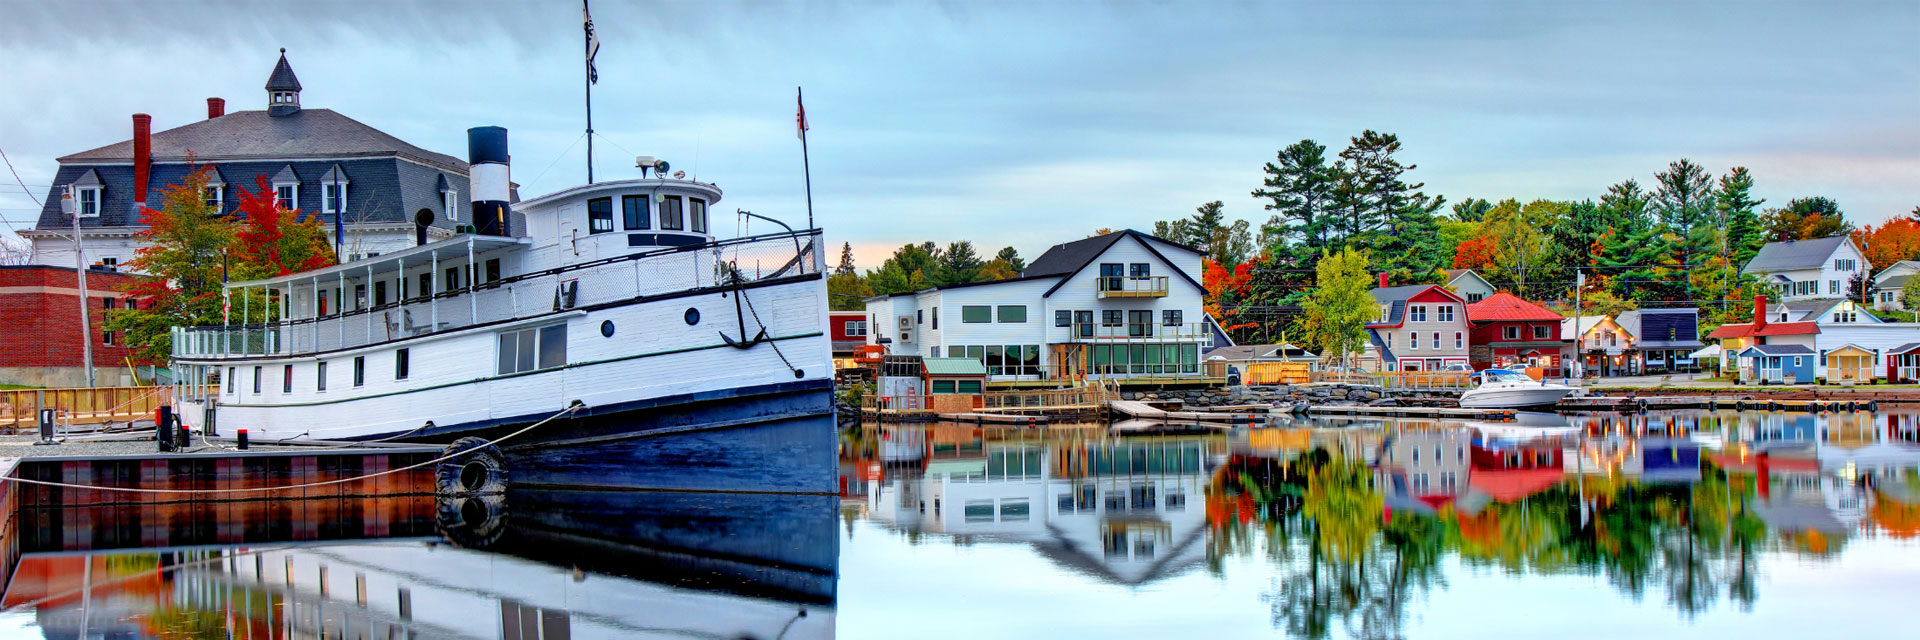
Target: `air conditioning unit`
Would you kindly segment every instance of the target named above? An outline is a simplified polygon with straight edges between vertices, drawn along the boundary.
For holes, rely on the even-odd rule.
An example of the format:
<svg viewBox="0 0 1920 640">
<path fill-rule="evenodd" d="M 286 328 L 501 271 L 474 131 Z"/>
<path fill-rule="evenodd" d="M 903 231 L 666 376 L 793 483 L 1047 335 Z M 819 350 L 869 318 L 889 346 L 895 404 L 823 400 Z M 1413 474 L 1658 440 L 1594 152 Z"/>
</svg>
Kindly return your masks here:
<svg viewBox="0 0 1920 640">
<path fill-rule="evenodd" d="M 912 342 L 913 316 L 898 316 L 897 331 L 898 339 L 902 342 Z"/>
<path fill-rule="evenodd" d="M 554 300 L 553 310 L 558 311 L 571 309 L 575 307 L 577 303 L 578 280 L 568 280 L 560 283 L 557 288 Z"/>
</svg>

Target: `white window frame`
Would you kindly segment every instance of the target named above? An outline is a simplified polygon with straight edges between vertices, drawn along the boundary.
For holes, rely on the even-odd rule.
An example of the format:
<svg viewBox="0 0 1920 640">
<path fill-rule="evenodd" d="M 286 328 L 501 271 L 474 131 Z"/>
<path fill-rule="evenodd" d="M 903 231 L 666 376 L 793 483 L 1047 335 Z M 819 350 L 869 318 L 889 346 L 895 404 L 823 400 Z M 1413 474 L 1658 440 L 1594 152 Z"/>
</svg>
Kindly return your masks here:
<svg viewBox="0 0 1920 640">
<path fill-rule="evenodd" d="M 292 210 L 297 209 L 299 183 L 280 182 L 272 185 L 275 195 L 275 205 L 280 208 L 288 210 Z M 282 188 L 286 188 L 290 189 L 290 197 L 283 203 L 279 195 Z"/>
<path fill-rule="evenodd" d="M 1456 350 L 1464 347 L 1464 336 L 1463 332 L 1456 331 L 1454 334 L 1454 347 Z"/>
<path fill-rule="evenodd" d="M 1439 305 L 1436 310 L 1437 318 L 1439 322 L 1454 322 L 1453 312 L 1454 308 L 1452 305 Z"/>
<path fill-rule="evenodd" d="M 1420 349 L 1419 345 L 1420 343 L 1418 331 L 1411 331 L 1409 334 L 1409 340 L 1408 351 L 1416 351 Z"/>
<path fill-rule="evenodd" d="M 1428 309 L 1426 305 L 1411 305 L 1408 312 L 1410 322 L 1427 322 L 1427 311 Z"/>
<path fill-rule="evenodd" d="M 1433 341 L 1433 349 L 1438 350 L 1442 349 L 1442 333 L 1437 331 L 1432 333 Z"/>
<path fill-rule="evenodd" d="M 1520 340 L 1520 327 L 1511 325 L 1507 325 L 1502 328 L 1502 339 L 1509 341 Z"/>
<path fill-rule="evenodd" d="M 75 210 L 78 217 L 87 218 L 99 217 L 102 208 L 103 196 L 103 188 L 96 186 L 74 187 Z M 87 196 L 91 195 L 91 202 L 89 203 Z M 91 203 L 91 212 L 87 211 Z"/>
<path fill-rule="evenodd" d="M 458 191 L 455 189 L 449 189 L 443 192 L 443 206 L 449 221 L 457 221 L 458 217 L 457 213 L 457 195 Z"/>
<path fill-rule="evenodd" d="M 350 181 L 343 181 L 337 183 L 327 182 L 322 184 L 322 213 L 330 213 L 335 214 L 342 213 L 347 196 Z M 336 199 L 330 192 L 331 188 L 337 185 L 340 193 Z"/>
<path fill-rule="evenodd" d="M 863 320 L 850 320 L 845 322 L 845 333 L 850 337 L 864 337 L 868 335 L 867 328 L 867 322 Z"/>
<path fill-rule="evenodd" d="M 203 188 L 202 197 L 203 203 L 213 208 L 217 212 L 224 211 L 224 183 L 214 182 L 210 182 Z M 213 196 L 208 199 L 207 194 L 210 190 Z"/>
</svg>

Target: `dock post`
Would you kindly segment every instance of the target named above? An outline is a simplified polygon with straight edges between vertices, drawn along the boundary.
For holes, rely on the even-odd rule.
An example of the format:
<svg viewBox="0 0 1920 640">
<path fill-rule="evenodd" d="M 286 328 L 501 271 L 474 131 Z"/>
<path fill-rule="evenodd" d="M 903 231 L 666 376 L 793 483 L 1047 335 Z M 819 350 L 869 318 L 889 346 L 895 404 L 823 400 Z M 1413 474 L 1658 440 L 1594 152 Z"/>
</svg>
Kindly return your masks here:
<svg viewBox="0 0 1920 640">
<path fill-rule="evenodd" d="M 175 450 L 172 425 L 174 417 L 170 406 L 164 405 L 156 409 L 155 424 L 157 447 L 158 452 L 170 452 Z"/>
<path fill-rule="evenodd" d="M 55 445 L 60 444 L 54 440 L 54 430 L 55 410 L 51 408 L 41 408 L 39 412 L 38 429 L 41 439 L 33 444 L 38 445 Z"/>
<path fill-rule="evenodd" d="M 242 428 L 237 431 L 237 448 L 241 450 L 245 450 L 249 449 L 249 442 L 248 431 L 246 428 Z"/>
</svg>

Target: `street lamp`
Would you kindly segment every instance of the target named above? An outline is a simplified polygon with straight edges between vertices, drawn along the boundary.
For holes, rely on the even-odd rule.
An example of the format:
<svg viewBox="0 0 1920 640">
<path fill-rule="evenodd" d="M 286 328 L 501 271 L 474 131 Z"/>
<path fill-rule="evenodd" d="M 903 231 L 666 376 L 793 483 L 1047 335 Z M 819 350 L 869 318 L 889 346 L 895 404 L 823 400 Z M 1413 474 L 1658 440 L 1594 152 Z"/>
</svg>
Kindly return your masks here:
<svg viewBox="0 0 1920 640">
<path fill-rule="evenodd" d="M 62 213 L 73 219 L 73 235 L 76 269 L 76 278 L 78 282 L 81 323 L 80 329 L 83 352 L 83 362 L 82 366 L 88 389 L 95 386 L 94 362 L 91 345 L 91 329 L 87 275 L 82 249 L 80 217 L 70 184 L 63 191 L 60 203 Z"/>
</svg>

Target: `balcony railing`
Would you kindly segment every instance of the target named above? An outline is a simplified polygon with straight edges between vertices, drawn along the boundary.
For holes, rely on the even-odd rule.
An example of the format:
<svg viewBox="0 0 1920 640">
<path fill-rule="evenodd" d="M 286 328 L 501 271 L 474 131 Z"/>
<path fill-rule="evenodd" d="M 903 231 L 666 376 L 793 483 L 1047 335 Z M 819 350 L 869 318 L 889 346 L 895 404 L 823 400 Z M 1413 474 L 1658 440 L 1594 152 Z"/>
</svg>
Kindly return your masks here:
<svg viewBox="0 0 1920 640">
<path fill-rule="evenodd" d="M 1097 279 L 1098 298 L 1143 298 L 1164 297 L 1168 295 L 1168 278 L 1164 276 L 1102 276 Z"/>
<path fill-rule="evenodd" d="M 1157 322 L 1125 322 L 1117 324 L 1091 323 L 1076 323 L 1069 328 L 1068 341 L 1090 343 L 1124 341 L 1178 342 L 1197 342 L 1204 349 L 1212 346 L 1212 331 L 1206 322 L 1169 323 Z"/>
<path fill-rule="evenodd" d="M 742 283 L 820 273 L 823 259 L 817 231 L 800 231 L 722 241 L 702 246 L 656 250 L 508 277 L 482 284 L 324 316 L 246 325 L 173 328 L 173 356 L 198 359 L 284 356 L 348 349 L 402 339 L 461 330 L 469 327 L 544 316 L 553 312 L 676 292 L 721 289 L 734 285 L 732 273 L 738 273 Z"/>
</svg>

